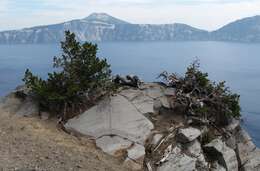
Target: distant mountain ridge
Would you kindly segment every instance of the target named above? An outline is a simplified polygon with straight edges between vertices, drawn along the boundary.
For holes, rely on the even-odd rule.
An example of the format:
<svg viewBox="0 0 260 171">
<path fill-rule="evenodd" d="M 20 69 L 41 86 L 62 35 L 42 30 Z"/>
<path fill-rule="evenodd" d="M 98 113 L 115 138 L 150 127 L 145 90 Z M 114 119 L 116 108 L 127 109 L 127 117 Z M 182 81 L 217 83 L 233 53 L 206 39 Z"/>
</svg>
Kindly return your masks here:
<svg viewBox="0 0 260 171">
<path fill-rule="evenodd" d="M 211 32 L 189 26 L 189 25 L 177 23 L 173 24 L 133 24 L 116 18 L 104 13 L 94 13 L 83 19 L 69 21 L 64 23 L 42 26 L 27 28 L 19 30 L 6 31 L 0 32 L 0 44 L 23 44 L 46 43 L 57 43 L 64 39 L 64 31 L 69 30 L 75 33 L 78 40 L 83 41 L 224 41 L 247 42 L 260 42 L 260 16 L 251 17 L 239 20 L 231 23 L 215 31 Z"/>
</svg>

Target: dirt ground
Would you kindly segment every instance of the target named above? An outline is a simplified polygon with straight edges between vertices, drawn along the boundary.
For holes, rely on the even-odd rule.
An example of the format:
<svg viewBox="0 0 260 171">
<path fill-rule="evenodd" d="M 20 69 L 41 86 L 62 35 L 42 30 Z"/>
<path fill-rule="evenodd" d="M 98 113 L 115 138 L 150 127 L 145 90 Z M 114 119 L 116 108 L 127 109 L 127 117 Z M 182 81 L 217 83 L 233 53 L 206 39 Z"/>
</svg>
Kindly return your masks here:
<svg viewBox="0 0 260 171">
<path fill-rule="evenodd" d="M 100 150 L 96 149 L 92 141 L 85 138 L 77 138 L 58 129 L 54 121 L 46 121 L 36 118 L 27 118 L 8 114 L 0 110 L 0 171 L 10 171 L 14 170 L 25 171 L 99 171 L 126 171 L 127 169 L 123 167 L 120 161 L 105 154 Z"/>
</svg>

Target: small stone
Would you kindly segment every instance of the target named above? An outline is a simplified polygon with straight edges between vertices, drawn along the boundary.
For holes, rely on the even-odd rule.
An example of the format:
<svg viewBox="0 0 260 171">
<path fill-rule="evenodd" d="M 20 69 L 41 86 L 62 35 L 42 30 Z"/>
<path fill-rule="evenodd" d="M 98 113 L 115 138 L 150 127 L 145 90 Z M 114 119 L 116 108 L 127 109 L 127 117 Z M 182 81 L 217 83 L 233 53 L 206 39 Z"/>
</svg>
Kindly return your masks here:
<svg viewBox="0 0 260 171">
<path fill-rule="evenodd" d="M 188 128 L 184 128 L 179 130 L 177 137 L 178 137 L 178 141 L 184 143 L 188 143 L 196 139 L 201 135 L 201 131 L 200 130 L 195 128 L 190 127 Z"/>
<path fill-rule="evenodd" d="M 201 145 L 198 140 L 195 140 L 191 142 L 184 145 L 186 147 L 184 147 L 188 152 L 191 156 L 198 157 L 200 156 L 202 152 Z"/>
<path fill-rule="evenodd" d="M 138 144 L 134 144 L 134 146 L 127 150 L 127 152 L 128 158 L 129 158 L 139 163 L 143 163 L 144 158 L 145 154 L 145 150 L 144 146 Z"/>
<path fill-rule="evenodd" d="M 152 142 L 151 140 L 151 145 L 155 146 L 159 143 L 163 136 L 162 134 L 155 134 L 153 137 Z"/>
<path fill-rule="evenodd" d="M 97 147 L 101 148 L 104 152 L 114 156 L 117 157 L 124 155 L 122 153 L 122 152 L 129 148 L 132 144 L 133 143 L 125 139 L 121 138 L 117 136 L 104 136 L 96 140 L 96 143 Z"/>
<path fill-rule="evenodd" d="M 162 107 L 166 108 L 167 109 L 171 108 L 170 104 L 167 97 L 165 96 L 161 97 L 159 99 L 162 105 Z"/>
</svg>

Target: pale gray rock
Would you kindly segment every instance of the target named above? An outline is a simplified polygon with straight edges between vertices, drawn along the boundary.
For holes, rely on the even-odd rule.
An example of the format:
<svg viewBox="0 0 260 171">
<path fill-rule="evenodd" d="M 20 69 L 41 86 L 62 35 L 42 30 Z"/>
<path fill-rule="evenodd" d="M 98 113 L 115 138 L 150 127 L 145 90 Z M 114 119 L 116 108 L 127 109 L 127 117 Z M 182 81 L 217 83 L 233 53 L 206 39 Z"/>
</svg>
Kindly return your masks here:
<svg viewBox="0 0 260 171">
<path fill-rule="evenodd" d="M 133 147 L 129 148 L 127 151 L 128 158 L 129 158 L 141 164 L 142 164 L 144 159 L 145 153 L 145 149 L 143 145 L 135 144 L 134 143 Z"/>
<path fill-rule="evenodd" d="M 142 145 L 138 144 L 134 144 L 134 145 L 127 149 L 127 157 L 125 161 L 124 160 L 124 165 L 125 165 L 134 170 L 141 170 L 143 168 L 143 164 L 146 152 L 145 154 L 145 147 Z"/>
<path fill-rule="evenodd" d="M 120 138 L 122 137 L 114 136 L 104 136 L 102 137 L 97 139 L 96 142 L 96 146 L 103 150 L 104 152 L 114 156 L 117 157 L 123 155 L 120 153 L 124 150 L 128 149 L 132 144 L 132 142 L 126 139 Z"/>
<path fill-rule="evenodd" d="M 129 89 L 122 90 L 119 94 L 125 97 L 130 101 L 132 101 L 136 98 L 140 96 L 144 96 L 143 92 L 137 89 L 133 89 L 129 88 Z"/>
<path fill-rule="evenodd" d="M 135 106 L 124 97 L 120 95 L 116 95 L 109 98 L 107 98 L 102 101 L 97 105 L 88 110 L 79 116 L 71 119 L 65 124 L 65 128 L 69 131 L 74 131 L 83 135 L 90 136 L 97 138 L 101 137 L 105 135 L 117 135 L 127 139 L 134 142 L 138 142 L 139 144 L 143 144 L 150 134 L 152 129 L 154 128 L 153 124 L 137 110 Z"/>
<path fill-rule="evenodd" d="M 162 134 L 155 134 L 153 137 L 152 142 L 151 140 L 151 145 L 155 146 L 159 143 L 163 136 Z"/>
<path fill-rule="evenodd" d="M 137 109 L 137 110 L 143 114 L 152 113 L 154 113 L 154 100 L 148 96 L 144 95 L 143 95 L 136 97 L 132 102 L 132 103 Z"/>
<path fill-rule="evenodd" d="M 179 129 L 178 136 L 177 134 L 178 141 L 184 143 L 188 143 L 196 139 L 201 135 L 201 131 L 198 129 L 190 127 L 187 128 Z"/>
<path fill-rule="evenodd" d="M 215 159 L 223 166 L 228 170 L 226 171 L 234 171 L 238 170 L 238 163 L 235 151 L 228 147 L 227 147 L 225 143 L 219 139 L 215 139 L 208 144 L 204 146 L 205 150 L 209 157 Z"/>
<path fill-rule="evenodd" d="M 162 107 L 163 107 L 167 109 L 171 108 L 171 106 L 167 97 L 166 96 L 163 96 L 158 98 L 160 100 Z"/>
<path fill-rule="evenodd" d="M 198 140 L 195 140 L 191 142 L 184 145 L 185 150 L 187 150 L 187 151 L 191 156 L 196 157 L 196 158 L 200 156 L 202 152 L 201 145 Z"/>
<path fill-rule="evenodd" d="M 157 171 L 176 171 L 195 171 L 196 169 L 196 159 L 188 156 L 185 154 L 181 152 L 181 150 L 175 147 L 173 150 L 173 151 L 168 157 L 166 162 L 161 164 L 157 169 Z"/>
<path fill-rule="evenodd" d="M 136 89 L 125 89 L 120 92 L 120 96 L 121 95 L 127 98 L 137 109 L 137 110 L 143 114 L 149 113 L 153 113 L 154 111 L 153 104 L 154 106 L 154 100 L 143 92 L 143 91 Z"/>
</svg>

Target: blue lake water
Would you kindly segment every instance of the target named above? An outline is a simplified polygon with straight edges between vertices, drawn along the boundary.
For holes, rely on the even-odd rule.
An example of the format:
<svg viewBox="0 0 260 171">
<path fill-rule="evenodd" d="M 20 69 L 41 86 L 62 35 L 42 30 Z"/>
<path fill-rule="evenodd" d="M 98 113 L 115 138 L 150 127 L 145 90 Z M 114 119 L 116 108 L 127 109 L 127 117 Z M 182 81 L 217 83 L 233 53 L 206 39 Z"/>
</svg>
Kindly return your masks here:
<svg viewBox="0 0 260 171">
<path fill-rule="evenodd" d="M 156 76 L 163 71 L 175 72 L 180 74 L 184 73 L 187 66 L 197 57 L 200 59 L 202 70 L 208 72 L 211 79 L 218 81 L 226 80 L 231 89 L 241 95 L 241 104 L 243 112 L 244 125 L 251 135 L 258 146 L 260 146 L 260 81 L 260 44 L 247 44 L 216 42 L 129 42 L 118 42 L 114 43 L 103 43 L 99 44 L 99 56 L 107 58 L 112 68 L 114 74 L 136 74 L 146 81 L 157 81 Z M 60 54 L 60 50 L 59 45 L 51 44 L 46 45 L 0 45 L 0 96 L 3 96 L 20 84 L 26 68 L 31 68 L 33 72 L 38 74 L 44 77 L 48 71 L 52 70 L 52 57 Z"/>
</svg>

